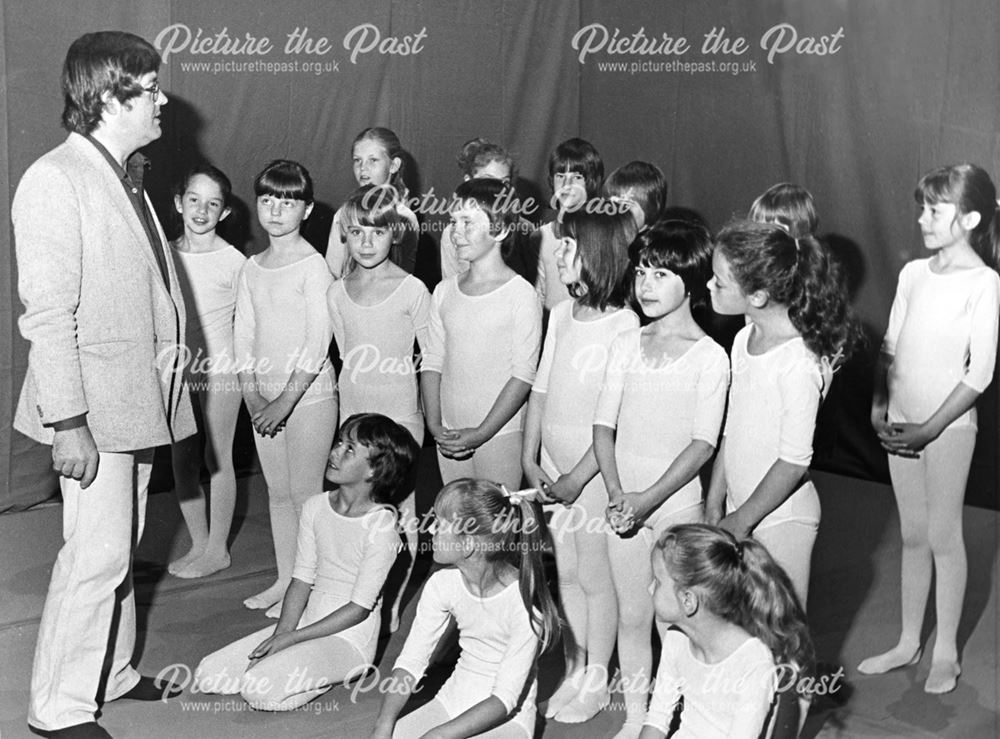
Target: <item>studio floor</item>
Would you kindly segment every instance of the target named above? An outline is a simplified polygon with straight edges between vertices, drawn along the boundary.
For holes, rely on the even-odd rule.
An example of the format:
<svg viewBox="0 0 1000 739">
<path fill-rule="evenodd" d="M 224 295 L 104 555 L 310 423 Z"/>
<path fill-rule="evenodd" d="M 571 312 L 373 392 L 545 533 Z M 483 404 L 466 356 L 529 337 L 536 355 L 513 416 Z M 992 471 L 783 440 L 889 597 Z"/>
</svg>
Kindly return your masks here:
<svg viewBox="0 0 1000 739">
<path fill-rule="evenodd" d="M 930 661 L 880 677 L 861 676 L 855 668 L 860 659 L 891 644 L 898 627 L 900 537 L 890 487 L 818 472 L 815 477 L 823 502 L 823 520 L 814 554 L 809 615 L 820 659 L 846 668 L 838 692 L 818 702 L 807 721 L 803 737 L 944 737 L 975 739 L 1000 736 L 998 664 L 997 554 L 1000 514 L 968 506 L 965 512 L 966 545 L 969 553 L 969 584 L 960 636 L 963 673 L 956 691 L 944 696 L 929 696 L 921 690 Z M 269 623 L 260 613 L 243 609 L 242 599 L 267 585 L 273 576 L 266 493 L 261 476 L 241 478 L 230 569 L 198 581 L 180 580 L 166 574 L 165 564 L 187 548 L 174 495 L 165 492 L 149 497 L 146 531 L 135 561 L 139 630 L 137 657 L 142 674 L 154 675 L 162 671 L 183 682 L 206 653 Z M 100 722 L 116 737 L 240 737 L 366 737 L 380 703 L 377 674 L 349 687 L 339 686 L 296 712 L 280 714 L 253 712 L 238 698 L 190 693 L 162 703 L 119 702 L 106 705 Z M 55 505 L 0 518 L 0 738 L 28 737 L 26 707 L 32 654 L 50 570 L 61 541 L 61 508 Z M 539 718 L 537 737 L 611 737 L 625 718 L 614 699 L 610 707 L 586 724 L 564 725 Z M 411 592 L 401 631 L 381 644 L 378 661 L 383 677 L 389 673 L 413 615 L 415 601 Z M 563 666 L 557 655 L 542 658 L 539 696 L 542 701 L 554 690 Z M 417 504 L 424 511 L 434 496 L 434 481 L 423 480 Z M 426 552 L 418 563 L 416 580 L 422 580 L 429 568 Z"/>
</svg>

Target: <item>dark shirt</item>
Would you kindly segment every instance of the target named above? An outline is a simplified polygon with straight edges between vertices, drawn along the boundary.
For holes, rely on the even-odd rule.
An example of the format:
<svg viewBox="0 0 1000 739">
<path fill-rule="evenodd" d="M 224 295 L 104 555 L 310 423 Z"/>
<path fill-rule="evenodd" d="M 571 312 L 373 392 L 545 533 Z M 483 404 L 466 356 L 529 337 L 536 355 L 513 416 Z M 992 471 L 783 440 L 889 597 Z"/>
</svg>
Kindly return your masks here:
<svg viewBox="0 0 1000 739">
<path fill-rule="evenodd" d="M 94 145 L 113 169 L 117 178 L 121 183 L 143 227 L 165 284 L 169 284 L 165 248 L 159 236 L 154 218 L 145 200 L 143 188 L 143 176 L 149 160 L 142 154 L 136 151 L 126 162 L 127 170 L 122 168 L 119 164 L 99 141 L 88 135 L 87 139 Z"/>
</svg>

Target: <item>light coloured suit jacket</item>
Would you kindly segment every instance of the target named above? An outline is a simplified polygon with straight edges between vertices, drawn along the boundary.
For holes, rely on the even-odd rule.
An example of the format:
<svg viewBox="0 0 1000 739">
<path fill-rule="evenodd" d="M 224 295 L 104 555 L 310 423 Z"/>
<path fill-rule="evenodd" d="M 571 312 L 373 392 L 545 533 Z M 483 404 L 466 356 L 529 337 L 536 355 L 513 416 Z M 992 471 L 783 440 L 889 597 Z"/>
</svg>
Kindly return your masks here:
<svg viewBox="0 0 1000 739">
<path fill-rule="evenodd" d="M 43 443 L 52 443 L 53 431 L 47 424 L 85 413 L 99 451 L 129 451 L 160 445 L 191 435 L 196 430 L 188 393 L 182 383 L 176 348 L 184 339 L 185 309 L 172 259 L 165 253 L 170 282 L 166 286 L 142 225 L 115 172 L 92 143 L 74 132 L 66 141 L 33 163 L 20 181 L 12 205 L 19 294 L 26 310 L 19 320 L 20 333 L 30 342 L 29 363 L 14 420 L 15 429 Z M 167 242 L 157 221 L 162 247 Z"/>
</svg>

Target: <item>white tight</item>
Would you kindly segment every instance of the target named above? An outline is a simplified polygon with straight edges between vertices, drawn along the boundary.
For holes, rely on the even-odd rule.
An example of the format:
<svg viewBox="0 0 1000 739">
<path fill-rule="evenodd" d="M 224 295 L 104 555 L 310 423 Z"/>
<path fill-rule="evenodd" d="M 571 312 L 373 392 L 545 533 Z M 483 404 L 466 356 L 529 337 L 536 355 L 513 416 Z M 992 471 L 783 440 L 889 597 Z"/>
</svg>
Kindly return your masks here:
<svg viewBox="0 0 1000 739">
<path fill-rule="evenodd" d="M 569 507 L 558 506 L 551 517 L 551 525 L 558 576 L 559 594 L 572 637 L 574 650 L 567 648 L 567 669 L 581 669 L 592 664 L 607 668 L 616 641 L 618 604 L 610 565 L 608 537 L 603 526 L 599 528 L 582 506 L 574 505 Z M 600 483 L 595 478 L 590 484 Z"/>
<path fill-rule="evenodd" d="M 962 525 L 962 513 L 966 483 L 976 438 L 976 429 L 970 425 L 947 429 L 924 449 L 918 459 L 908 459 L 889 454 L 889 468 L 899 511 L 902 539 L 902 618 L 900 643 L 918 647 L 924 612 L 930 588 L 932 573 L 936 571 L 936 600 L 937 632 L 933 655 L 936 660 L 957 660 L 957 634 L 967 578 L 967 564 Z"/>
<path fill-rule="evenodd" d="M 441 725 L 454 718 L 437 699 L 434 699 L 399 720 L 396 725 L 392 735 L 392 739 L 418 739 L 434 728 Z M 484 733 L 474 735 L 478 739 L 530 739 L 530 735 L 521 724 L 510 720 Z"/>
<path fill-rule="evenodd" d="M 198 412 L 199 433 L 175 443 L 172 447 L 172 463 L 175 486 L 183 516 L 191 536 L 193 549 L 205 548 L 225 553 L 236 499 L 236 483 L 232 454 L 237 419 L 242 399 L 237 378 L 233 375 L 217 375 L 203 381 L 211 384 L 205 389 L 192 393 L 192 402 Z M 200 473 L 202 457 L 210 474 L 210 514 L 206 517 L 205 498 L 200 485 Z"/>
<path fill-rule="evenodd" d="M 234 642 L 205 657 L 196 670 L 194 688 L 197 692 L 217 694 L 240 694 L 249 705 L 258 710 L 289 711 L 308 703 L 345 678 L 360 676 L 369 663 L 355 646 L 336 634 L 295 644 L 252 665 L 247 657 L 254 648 L 273 634 L 275 626 L 270 626 Z"/>
<path fill-rule="evenodd" d="M 302 505 L 307 498 L 322 491 L 326 460 L 329 455 L 336 429 L 338 405 L 334 397 L 301 407 L 296 407 L 288 418 L 284 429 L 272 438 L 253 433 L 262 470 L 268 487 L 270 518 L 279 583 L 285 588 L 290 581 L 295 555 L 299 517 Z"/>
<path fill-rule="evenodd" d="M 783 568 L 791 581 L 795 593 L 803 610 L 807 608 L 807 602 L 812 550 L 817 535 L 818 523 L 793 520 L 755 530 L 752 535 L 754 539 L 761 543 L 778 565 Z"/>
<path fill-rule="evenodd" d="M 650 589 L 654 579 L 651 558 L 652 548 L 661 532 L 672 525 L 702 521 L 702 506 L 698 504 L 664 517 L 656 531 L 643 527 L 634 535 L 624 538 L 612 532 L 607 535 L 612 577 L 618 598 L 619 608 L 617 643 L 627 721 L 641 724 L 645 717 L 648 695 L 653 675 L 651 632 L 655 615 Z M 662 632 L 666 625 L 657 623 L 658 629 Z"/>
<path fill-rule="evenodd" d="M 455 460 L 444 457 L 438 451 L 438 460 L 442 481 L 446 484 L 454 480 L 464 478 L 481 479 L 505 485 L 509 490 L 519 490 L 522 473 L 520 460 L 521 456 L 522 433 L 519 431 L 495 436 L 474 451 L 472 456 L 464 460 Z"/>
</svg>

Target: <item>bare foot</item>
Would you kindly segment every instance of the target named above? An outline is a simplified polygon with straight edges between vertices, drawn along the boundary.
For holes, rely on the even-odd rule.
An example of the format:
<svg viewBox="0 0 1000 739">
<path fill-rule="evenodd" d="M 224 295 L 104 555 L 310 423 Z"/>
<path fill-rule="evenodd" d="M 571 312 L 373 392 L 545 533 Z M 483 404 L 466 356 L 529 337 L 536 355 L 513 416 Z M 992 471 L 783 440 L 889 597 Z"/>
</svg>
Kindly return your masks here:
<svg viewBox="0 0 1000 739">
<path fill-rule="evenodd" d="M 202 556 L 205 550 L 205 545 L 197 546 L 192 545 L 191 549 L 181 557 L 168 564 L 167 570 L 169 574 L 174 575 L 186 568 L 192 563 Z"/>
<path fill-rule="evenodd" d="M 571 701 L 575 698 L 581 687 L 585 673 L 584 668 L 572 671 L 568 671 L 562 683 L 548 700 L 544 718 L 554 718 L 557 713 Z"/>
<path fill-rule="evenodd" d="M 231 559 L 228 553 L 222 551 L 221 555 L 206 552 L 199 558 L 191 562 L 185 567 L 173 573 L 176 577 L 184 579 L 193 579 L 207 576 L 228 568 L 231 564 Z"/>
<path fill-rule="evenodd" d="M 279 601 L 273 605 L 265 611 L 265 617 L 273 619 L 279 619 L 281 614 L 282 609 L 283 601 Z"/>
<path fill-rule="evenodd" d="M 857 668 L 860 673 L 868 675 L 883 674 L 893 670 L 917 664 L 921 657 L 921 650 L 919 646 L 913 648 L 903 645 L 898 645 L 892 649 L 882 654 L 868 658 L 862 661 Z"/>
<path fill-rule="evenodd" d="M 245 607 L 252 610 L 260 610 L 267 609 L 281 601 L 287 588 L 287 583 L 282 583 L 276 582 L 271 586 L 262 592 L 248 598 L 243 601 Z"/>
<path fill-rule="evenodd" d="M 942 694 L 950 692 L 956 688 L 957 680 L 961 673 L 961 668 L 957 662 L 948 660 L 932 661 L 930 672 L 924 686 L 924 692 L 931 694 Z"/>
</svg>

